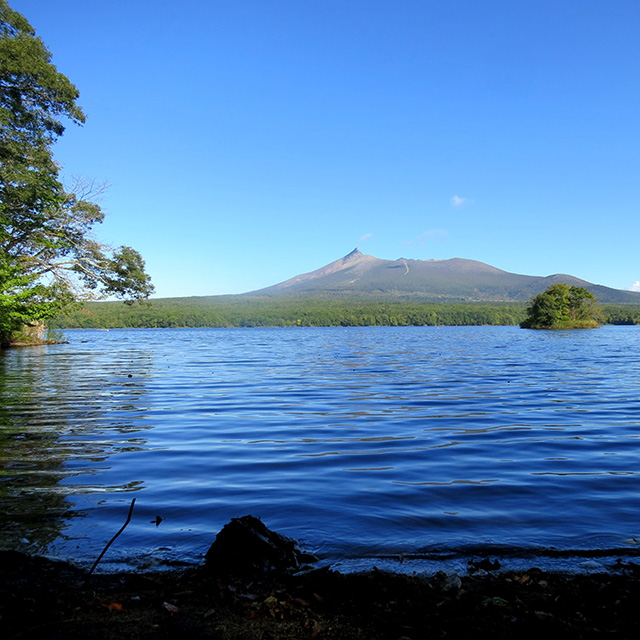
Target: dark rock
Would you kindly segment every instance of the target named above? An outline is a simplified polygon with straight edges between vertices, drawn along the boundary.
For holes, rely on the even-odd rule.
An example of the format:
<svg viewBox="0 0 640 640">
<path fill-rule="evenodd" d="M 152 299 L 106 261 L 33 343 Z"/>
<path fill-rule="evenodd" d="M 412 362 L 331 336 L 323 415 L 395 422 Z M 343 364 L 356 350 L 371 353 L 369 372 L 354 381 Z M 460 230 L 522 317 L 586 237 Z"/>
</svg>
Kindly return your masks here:
<svg viewBox="0 0 640 640">
<path fill-rule="evenodd" d="M 480 560 L 469 560 L 468 564 L 469 572 L 472 573 L 480 571 L 497 571 L 501 565 L 497 559 L 493 561 L 487 558 Z"/>
<path fill-rule="evenodd" d="M 205 567 L 212 572 L 242 576 L 258 574 L 275 571 L 282 572 L 300 569 L 303 564 L 318 560 L 310 554 L 301 552 L 297 547 L 295 541 L 271 530 L 257 518 L 248 515 L 238 518 L 234 518 L 224 526 L 205 555 Z"/>
</svg>

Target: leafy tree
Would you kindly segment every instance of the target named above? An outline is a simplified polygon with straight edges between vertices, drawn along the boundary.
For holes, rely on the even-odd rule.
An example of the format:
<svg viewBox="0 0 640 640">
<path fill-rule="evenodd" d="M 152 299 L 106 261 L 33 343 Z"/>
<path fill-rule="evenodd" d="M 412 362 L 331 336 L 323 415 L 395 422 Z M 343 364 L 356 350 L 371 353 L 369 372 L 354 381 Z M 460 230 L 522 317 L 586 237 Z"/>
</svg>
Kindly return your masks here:
<svg viewBox="0 0 640 640">
<path fill-rule="evenodd" d="M 0 0 L 0 342 L 7 343 L 13 333 L 25 324 L 32 324 L 50 318 L 73 301 L 112 295 L 131 301 L 148 297 L 154 291 L 140 255 L 129 247 L 111 248 L 93 238 L 92 230 L 104 217 L 99 205 L 92 201 L 95 191 L 90 185 L 78 185 L 68 193 L 60 179 L 58 166 L 53 158 L 51 146 L 64 131 L 63 119 L 81 125 L 85 120 L 85 115 L 77 104 L 78 90 L 51 62 L 51 54 L 25 18 L 9 7 L 6 0 Z"/>
<path fill-rule="evenodd" d="M 603 313 L 593 294 L 583 287 L 570 286 L 562 282 L 551 286 L 546 290 L 533 298 L 527 310 L 527 317 L 521 324 L 521 328 L 540 329 L 594 328 L 603 323 Z"/>
</svg>

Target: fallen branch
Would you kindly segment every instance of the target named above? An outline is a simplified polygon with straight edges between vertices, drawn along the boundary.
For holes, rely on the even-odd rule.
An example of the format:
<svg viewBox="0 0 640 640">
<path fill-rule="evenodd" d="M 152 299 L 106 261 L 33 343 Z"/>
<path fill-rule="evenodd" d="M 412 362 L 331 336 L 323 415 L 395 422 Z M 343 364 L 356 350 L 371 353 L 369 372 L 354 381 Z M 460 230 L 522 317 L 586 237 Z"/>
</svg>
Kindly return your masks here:
<svg viewBox="0 0 640 640">
<path fill-rule="evenodd" d="M 124 524 L 121 528 L 112 538 L 107 544 L 96 560 L 88 573 L 88 577 L 91 575 L 104 555 L 111 545 L 124 530 L 129 523 L 130 522 L 136 498 L 133 498 L 130 506 L 127 518 Z"/>
</svg>

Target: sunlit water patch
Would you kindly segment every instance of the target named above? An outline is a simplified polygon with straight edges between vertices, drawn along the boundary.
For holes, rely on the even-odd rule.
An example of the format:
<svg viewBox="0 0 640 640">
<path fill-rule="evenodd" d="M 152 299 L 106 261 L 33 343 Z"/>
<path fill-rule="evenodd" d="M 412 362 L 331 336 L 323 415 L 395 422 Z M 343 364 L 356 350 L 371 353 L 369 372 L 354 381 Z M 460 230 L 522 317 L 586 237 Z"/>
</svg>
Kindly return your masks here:
<svg viewBox="0 0 640 640">
<path fill-rule="evenodd" d="M 124 521 L 133 496 L 137 500 L 132 521 L 105 558 L 105 566 L 126 562 L 140 567 L 199 561 L 218 531 L 230 518 L 251 513 L 336 566 L 359 568 L 387 563 L 410 568 L 486 553 L 515 558 L 614 557 L 635 554 L 640 533 L 640 327 L 607 327 L 591 331 L 538 332 L 509 327 L 409 327 L 405 328 L 232 329 L 68 331 L 69 344 L 11 350 L 0 354 L 0 509 L 2 545 L 90 564 Z"/>
</svg>

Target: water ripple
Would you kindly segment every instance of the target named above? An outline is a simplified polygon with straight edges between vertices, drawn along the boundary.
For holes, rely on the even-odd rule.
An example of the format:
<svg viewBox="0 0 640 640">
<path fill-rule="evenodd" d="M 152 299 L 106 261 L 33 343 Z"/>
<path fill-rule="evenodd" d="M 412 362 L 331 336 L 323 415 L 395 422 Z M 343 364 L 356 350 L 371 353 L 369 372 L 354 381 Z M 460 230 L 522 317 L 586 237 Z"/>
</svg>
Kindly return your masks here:
<svg viewBox="0 0 640 640">
<path fill-rule="evenodd" d="M 586 332 L 530 332 L 511 327 L 410 328 L 69 331 L 70 344 L 0 353 L 0 499 L 3 546 L 92 559 L 126 514 L 130 492 L 137 493 L 136 514 L 114 559 L 131 554 L 197 559 L 229 517 L 252 513 L 331 560 L 468 553 L 473 548 L 515 549 L 544 555 L 548 549 L 575 554 L 634 548 L 639 532 L 640 327 L 610 327 Z"/>
</svg>

